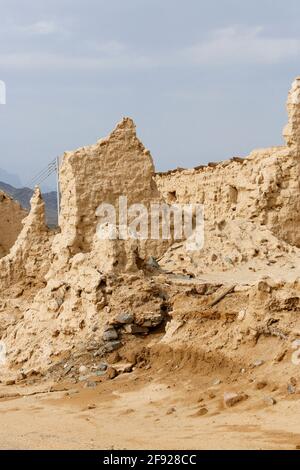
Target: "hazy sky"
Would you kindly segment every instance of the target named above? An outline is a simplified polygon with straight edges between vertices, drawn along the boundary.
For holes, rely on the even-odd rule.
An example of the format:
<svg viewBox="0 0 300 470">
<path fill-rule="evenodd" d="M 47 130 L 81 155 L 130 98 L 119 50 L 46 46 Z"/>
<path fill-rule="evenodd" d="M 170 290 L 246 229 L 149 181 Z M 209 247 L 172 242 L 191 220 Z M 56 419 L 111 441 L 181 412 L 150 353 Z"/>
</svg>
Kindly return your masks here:
<svg viewBox="0 0 300 470">
<path fill-rule="evenodd" d="M 235 155 L 246 155 L 252 148 L 281 144 L 281 130 L 286 121 L 285 100 L 293 78 L 300 73 L 300 0 L 103 0 L 0 0 L 0 79 L 7 83 L 7 105 L 0 105 L 0 168 L 19 174 L 24 183 L 56 156 L 64 151 L 92 143 L 109 133 L 123 116 L 130 116 L 135 120 L 139 137 L 151 151 L 157 169 L 164 170 L 178 166 L 189 167 L 213 160 L 220 160 Z"/>
</svg>

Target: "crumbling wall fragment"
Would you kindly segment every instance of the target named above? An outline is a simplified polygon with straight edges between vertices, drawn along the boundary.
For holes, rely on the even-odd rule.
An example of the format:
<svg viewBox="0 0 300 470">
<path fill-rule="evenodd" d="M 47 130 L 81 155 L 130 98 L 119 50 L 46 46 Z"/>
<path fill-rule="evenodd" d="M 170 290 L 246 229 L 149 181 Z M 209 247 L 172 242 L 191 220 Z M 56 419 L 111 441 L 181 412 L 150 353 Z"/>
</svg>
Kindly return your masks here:
<svg viewBox="0 0 300 470">
<path fill-rule="evenodd" d="M 200 203 L 205 205 L 205 218 L 210 224 L 221 223 L 227 220 L 246 219 L 264 226 L 270 230 L 279 238 L 300 248 L 300 234 L 299 230 L 300 222 L 300 155 L 298 149 L 300 141 L 300 79 L 296 79 L 289 94 L 288 102 L 289 122 L 284 131 L 287 146 L 267 148 L 253 151 L 246 159 L 237 158 L 188 170 L 179 170 L 171 172 L 157 174 L 156 181 L 158 188 L 167 201 L 171 200 L 181 203 Z"/>
<path fill-rule="evenodd" d="M 15 242 L 22 228 L 22 220 L 26 217 L 27 213 L 24 209 L 21 208 L 20 204 L 15 201 L 9 196 L 0 190 L 0 258 L 6 255 Z"/>
<path fill-rule="evenodd" d="M 118 221 L 119 196 L 126 196 L 128 207 L 136 203 L 145 205 L 148 209 L 151 203 L 162 201 L 154 179 L 155 172 L 151 155 L 137 137 L 134 122 L 128 118 L 124 118 L 109 136 L 88 147 L 84 147 L 72 152 L 65 152 L 60 170 L 61 200 L 61 207 L 59 224 L 62 232 L 56 237 L 53 249 L 56 254 L 64 252 L 71 256 L 79 252 L 88 252 L 92 250 L 98 222 L 96 212 L 98 206 L 102 203 L 110 204 L 115 207 Z M 164 248 L 164 243 L 149 239 L 139 243 L 138 251 L 140 256 L 154 255 L 161 254 Z"/>
<path fill-rule="evenodd" d="M 38 278 L 40 280 L 45 275 L 49 268 L 50 262 L 50 242 L 51 236 L 48 228 L 45 222 L 45 209 L 39 188 L 36 188 L 33 196 L 31 200 L 31 210 L 27 217 L 23 220 L 23 227 L 14 245 L 11 249 L 8 255 L 0 260 L 0 289 L 4 289 L 13 284 L 21 280 L 32 279 Z"/>
</svg>

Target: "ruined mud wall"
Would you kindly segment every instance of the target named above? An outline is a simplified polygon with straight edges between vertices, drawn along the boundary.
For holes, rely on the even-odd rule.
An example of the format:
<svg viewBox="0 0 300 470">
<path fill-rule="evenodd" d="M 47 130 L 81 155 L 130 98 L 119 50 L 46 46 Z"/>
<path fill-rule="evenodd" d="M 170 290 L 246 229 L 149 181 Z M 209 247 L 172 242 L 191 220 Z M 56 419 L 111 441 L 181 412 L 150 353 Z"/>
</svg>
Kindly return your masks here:
<svg viewBox="0 0 300 470">
<path fill-rule="evenodd" d="M 0 191 L 0 258 L 6 255 L 15 242 L 22 228 L 22 220 L 26 217 L 27 213 L 24 209 L 21 208 L 20 204 L 16 202 L 2 191 Z"/>
<path fill-rule="evenodd" d="M 284 240 L 293 245 L 300 246 L 300 153 L 299 149 L 300 137 L 300 79 L 296 79 L 289 94 L 287 106 L 290 120 L 284 130 L 284 136 L 288 145 L 253 151 L 246 159 L 238 158 L 189 170 L 179 170 L 171 172 L 156 175 L 156 182 L 159 189 L 168 202 L 177 202 L 184 203 L 197 202 L 205 205 L 205 218 L 212 223 L 222 224 L 222 220 L 241 218 L 256 222 L 266 226 L 279 238 Z"/>
<path fill-rule="evenodd" d="M 81 252 L 89 252 L 92 248 L 98 222 L 96 214 L 97 207 L 102 203 L 112 204 L 117 210 L 119 196 L 127 196 L 129 205 L 136 203 L 141 203 L 149 207 L 150 202 L 159 202 L 161 198 L 154 180 L 154 168 L 152 158 L 150 154 L 136 136 L 135 126 L 132 120 L 128 118 L 124 118 L 107 138 L 100 140 L 94 145 L 81 148 L 73 152 L 65 152 L 60 170 L 61 202 L 61 208 L 59 224 L 61 228 L 61 235 L 56 238 L 56 244 L 60 253 L 63 246 L 67 247 L 71 255 Z M 152 243 L 150 239 L 144 245 L 148 246 L 150 254 L 156 255 L 160 251 L 160 243 Z M 141 255 L 146 255 L 146 249 Z"/>
<path fill-rule="evenodd" d="M 51 234 L 45 222 L 45 205 L 39 189 L 36 189 L 31 201 L 31 210 L 27 217 L 23 220 L 23 227 L 8 255 L 4 257 L 0 260 L 0 291 L 20 281 L 27 283 L 31 280 L 33 284 L 36 281 L 41 282 L 50 265 L 50 260 Z"/>
</svg>

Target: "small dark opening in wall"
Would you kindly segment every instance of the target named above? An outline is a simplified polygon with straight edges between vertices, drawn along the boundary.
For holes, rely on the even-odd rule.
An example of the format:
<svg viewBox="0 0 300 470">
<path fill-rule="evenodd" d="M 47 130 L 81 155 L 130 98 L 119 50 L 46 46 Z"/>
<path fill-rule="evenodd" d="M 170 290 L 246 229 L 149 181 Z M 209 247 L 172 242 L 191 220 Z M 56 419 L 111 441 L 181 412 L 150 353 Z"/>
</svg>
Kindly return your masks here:
<svg viewBox="0 0 300 470">
<path fill-rule="evenodd" d="M 176 202 L 177 198 L 177 194 L 176 191 L 172 191 L 168 192 L 168 202 L 171 203 Z"/>
</svg>

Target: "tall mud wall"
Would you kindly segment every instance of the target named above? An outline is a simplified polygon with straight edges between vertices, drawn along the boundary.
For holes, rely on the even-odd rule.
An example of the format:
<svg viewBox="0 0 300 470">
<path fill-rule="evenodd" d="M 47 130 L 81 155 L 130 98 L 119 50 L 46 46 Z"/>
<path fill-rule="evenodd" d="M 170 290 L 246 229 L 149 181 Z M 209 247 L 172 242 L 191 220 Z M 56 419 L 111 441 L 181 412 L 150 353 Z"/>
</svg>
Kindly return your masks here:
<svg viewBox="0 0 300 470">
<path fill-rule="evenodd" d="M 61 199 L 61 208 L 59 224 L 61 228 L 61 233 L 56 239 L 57 253 L 61 252 L 62 248 L 67 248 L 71 255 L 81 252 L 91 252 L 98 222 L 96 214 L 96 210 L 101 203 L 111 204 L 118 210 L 119 196 L 127 196 L 128 206 L 136 203 L 143 204 L 148 208 L 151 202 L 159 202 L 161 198 L 154 180 L 155 173 L 152 158 L 150 154 L 136 136 L 135 125 L 131 119 L 125 117 L 107 138 L 100 140 L 94 145 L 81 148 L 73 152 L 68 152 L 64 154 L 60 171 Z M 164 245 L 159 242 L 149 240 L 139 244 L 140 257 L 161 254 Z"/>
<path fill-rule="evenodd" d="M 241 218 L 256 222 L 268 228 L 279 238 L 293 245 L 300 247 L 300 128 L 300 78 L 293 83 L 288 99 L 287 106 L 289 118 L 288 124 L 284 130 L 284 136 L 286 140 L 286 146 L 255 150 L 246 159 L 236 158 L 188 170 L 177 170 L 166 173 L 157 174 L 156 179 L 157 186 L 165 199 L 169 202 L 189 203 L 194 201 L 205 205 L 205 219 L 212 224 L 221 224 L 224 220 Z"/>
<path fill-rule="evenodd" d="M 0 191 L 0 258 L 6 255 L 14 244 L 22 228 L 22 220 L 26 217 L 27 213 L 20 205 L 7 195 L 4 192 Z"/>
</svg>

